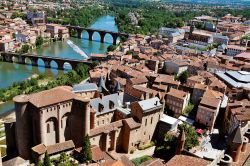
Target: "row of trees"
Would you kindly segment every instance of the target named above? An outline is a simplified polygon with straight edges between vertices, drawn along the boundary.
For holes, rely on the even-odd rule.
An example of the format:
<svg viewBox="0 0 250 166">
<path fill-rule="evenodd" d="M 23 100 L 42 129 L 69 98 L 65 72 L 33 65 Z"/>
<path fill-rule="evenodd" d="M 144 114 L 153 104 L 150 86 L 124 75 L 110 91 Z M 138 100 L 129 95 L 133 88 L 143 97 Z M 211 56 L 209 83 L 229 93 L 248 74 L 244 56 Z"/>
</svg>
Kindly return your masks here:
<svg viewBox="0 0 250 166">
<path fill-rule="evenodd" d="M 116 20 L 120 31 L 134 34 L 139 33 L 143 34 L 156 33 L 160 27 L 168 27 L 173 28 L 185 26 L 183 25 L 196 16 L 205 15 L 209 15 L 215 17 L 220 17 L 224 16 L 229 13 L 236 16 L 240 15 L 246 18 L 246 19 L 250 19 L 250 10 L 246 9 L 213 9 L 204 7 L 202 10 L 195 10 L 175 11 L 167 10 L 159 4 L 146 3 L 140 4 L 141 3 L 130 2 L 134 4 L 125 5 L 122 3 L 118 3 L 112 2 L 112 6 L 110 7 L 116 14 Z M 132 23 L 128 15 L 129 12 L 133 12 L 139 14 L 138 22 L 138 26 L 130 24 Z M 202 28 L 203 24 L 199 24 L 200 28 Z"/>
<path fill-rule="evenodd" d="M 76 70 L 72 70 L 65 74 L 60 75 L 55 79 L 51 81 L 49 81 L 47 85 L 39 85 L 39 80 L 45 79 L 47 77 L 43 75 L 38 76 L 37 78 L 33 78 L 23 81 L 15 83 L 14 83 L 9 87 L 5 89 L 0 89 L 0 98 L 2 101 L 6 101 L 10 100 L 14 97 L 21 94 L 28 94 L 41 91 L 50 89 L 55 87 L 58 86 L 66 85 L 71 86 L 80 82 L 88 77 L 89 66 L 85 64 L 80 64 L 82 65 L 77 66 Z M 93 67 L 95 66 L 90 66 Z"/>
<path fill-rule="evenodd" d="M 47 16 L 48 14 L 47 21 L 50 22 L 57 23 L 65 25 L 71 24 L 69 25 L 77 25 L 85 27 L 89 26 L 89 24 L 96 20 L 96 19 L 104 14 L 106 10 L 104 10 L 98 6 L 87 6 L 80 9 L 79 8 L 75 9 L 60 10 L 58 11 L 47 10 Z"/>
</svg>

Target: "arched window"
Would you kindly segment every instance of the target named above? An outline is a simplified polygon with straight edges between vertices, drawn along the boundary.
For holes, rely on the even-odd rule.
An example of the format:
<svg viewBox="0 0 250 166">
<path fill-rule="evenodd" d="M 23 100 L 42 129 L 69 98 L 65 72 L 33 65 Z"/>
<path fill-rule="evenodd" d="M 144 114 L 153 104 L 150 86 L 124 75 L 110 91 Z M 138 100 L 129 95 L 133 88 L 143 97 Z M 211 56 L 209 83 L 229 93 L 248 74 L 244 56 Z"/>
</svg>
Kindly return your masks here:
<svg viewBox="0 0 250 166">
<path fill-rule="evenodd" d="M 47 123 L 47 133 L 50 133 L 50 125 L 51 124 Z"/>
<path fill-rule="evenodd" d="M 61 120 L 61 128 L 63 128 L 63 120 Z"/>
</svg>

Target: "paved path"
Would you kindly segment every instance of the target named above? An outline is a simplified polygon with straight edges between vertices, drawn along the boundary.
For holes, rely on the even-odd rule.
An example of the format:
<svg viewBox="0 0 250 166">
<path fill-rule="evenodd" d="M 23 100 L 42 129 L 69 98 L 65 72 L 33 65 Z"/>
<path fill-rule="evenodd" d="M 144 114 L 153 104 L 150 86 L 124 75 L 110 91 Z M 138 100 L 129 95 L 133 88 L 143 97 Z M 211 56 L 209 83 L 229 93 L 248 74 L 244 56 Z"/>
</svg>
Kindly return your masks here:
<svg viewBox="0 0 250 166">
<path fill-rule="evenodd" d="M 136 150 L 133 154 L 129 154 L 129 158 L 130 160 L 141 157 L 146 155 L 151 156 L 154 154 L 155 146 L 148 148 L 144 150 Z"/>
</svg>

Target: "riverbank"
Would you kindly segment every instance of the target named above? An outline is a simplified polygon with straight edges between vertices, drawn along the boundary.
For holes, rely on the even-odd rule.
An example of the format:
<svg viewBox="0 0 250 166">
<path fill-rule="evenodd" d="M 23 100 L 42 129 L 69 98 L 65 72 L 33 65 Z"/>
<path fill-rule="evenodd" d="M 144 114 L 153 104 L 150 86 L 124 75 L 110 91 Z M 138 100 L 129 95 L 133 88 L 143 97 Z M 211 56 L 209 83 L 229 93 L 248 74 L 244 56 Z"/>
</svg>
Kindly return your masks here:
<svg viewBox="0 0 250 166">
<path fill-rule="evenodd" d="M 16 119 L 15 112 L 14 108 L 13 110 L 12 110 L 8 112 L 6 112 L 0 115 L 0 122 L 4 122 L 9 120 Z"/>
<path fill-rule="evenodd" d="M 52 60 L 51 65 L 54 67 L 49 69 L 41 66 L 44 66 L 44 62 L 40 60 L 38 63 L 39 66 L 37 67 L 29 65 L 24 65 L 4 62 L 0 62 L 0 89 L 3 88 L 7 89 L 9 87 L 15 82 L 19 82 L 25 80 L 34 74 L 40 74 L 48 76 L 55 79 L 65 74 L 65 71 L 57 70 L 56 65 Z M 47 56 L 64 58 L 73 59 L 78 59 L 82 60 L 82 56 L 76 52 L 68 45 L 66 41 L 58 41 L 56 42 L 52 42 L 47 45 L 42 46 L 32 51 L 31 53 L 39 55 Z M 108 46 L 112 44 L 113 40 L 111 35 L 105 35 L 105 43 L 100 43 L 100 37 L 98 33 L 93 33 L 93 41 L 88 41 L 88 32 L 82 32 L 82 39 L 74 38 L 70 38 L 72 41 L 89 55 L 92 53 L 102 54 L 106 52 Z M 115 21 L 114 17 L 109 15 L 105 15 L 98 18 L 89 28 L 98 29 L 109 30 L 114 32 L 118 32 L 118 28 Z M 0 114 L 13 110 L 14 106 L 13 102 L 7 102 L 0 104 Z M 68 80 L 61 78 L 57 82 L 68 82 Z M 39 86 L 44 86 L 47 81 L 41 81 Z M 49 83 L 49 86 L 46 86 L 45 90 L 56 85 L 52 85 L 52 83 Z M 1 96 L 1 91 L 0 94 L 0 99 L 2 99 Z M 8 99 L 11 100 L 12 98 Z M 84 80 L 84 78 L 81 79 Z"/>
</svg>

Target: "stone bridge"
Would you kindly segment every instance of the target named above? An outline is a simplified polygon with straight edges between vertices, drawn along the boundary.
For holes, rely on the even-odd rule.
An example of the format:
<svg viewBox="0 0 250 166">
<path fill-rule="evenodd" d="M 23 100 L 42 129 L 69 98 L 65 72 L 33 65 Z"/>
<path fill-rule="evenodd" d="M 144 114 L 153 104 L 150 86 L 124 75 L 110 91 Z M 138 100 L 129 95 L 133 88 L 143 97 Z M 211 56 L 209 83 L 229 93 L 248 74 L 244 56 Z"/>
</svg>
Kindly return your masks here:
<svg viewBox="0 0 250 166">
<path fill-rule="evenodd" d="M 38 61 L 39 59 L 43 61 L 44 63 L 44 67 L 47 68 L 51 68 L 51 62 L 54 61 L 57 65 L 58 66 L 57 69 L 61 70 L 65 69 L 64 66 L 66 64 L 70 64 L 72 68 L 72 69 L 76 69 L 77 65 L 80 64 L 89 64 L 93 63 L 91 61 L 83 60 L 71 59 L 56 57 L 42 56 L 30 54 L 20 54 L 3 52 L 0 55 L 0 61 L 12 63 L 26 64 L 30 64 L 33 66 L 38 66 Z"/>
<path fill-rule="evenodd" d="M 88 33 L 89 39 L 90 40 L 92 41 L 93 39 L 93 35 L 95 32 L 99 33 L 100 37 L 100 40 L 103 44 L 105 41 L 105 36 L 106 34 L 110 34 L 112 36 L 113 40 L 113 45 L 116 45 L 117 43 L 118 36 L 119 37 L 128 37 L 129 35 L 125 33 L 114 32 L 105 30 L 102 30 L 90 28 L 86 28 L 78 26 L 65 26 L 69 29 L 69 33 L 71 37 L 73 33 L 73 31 L 76 31 L 77 33 L 77 37 L 80 38 L 82 37 L 82 32 L 85 31 Z"/>
</svg>

